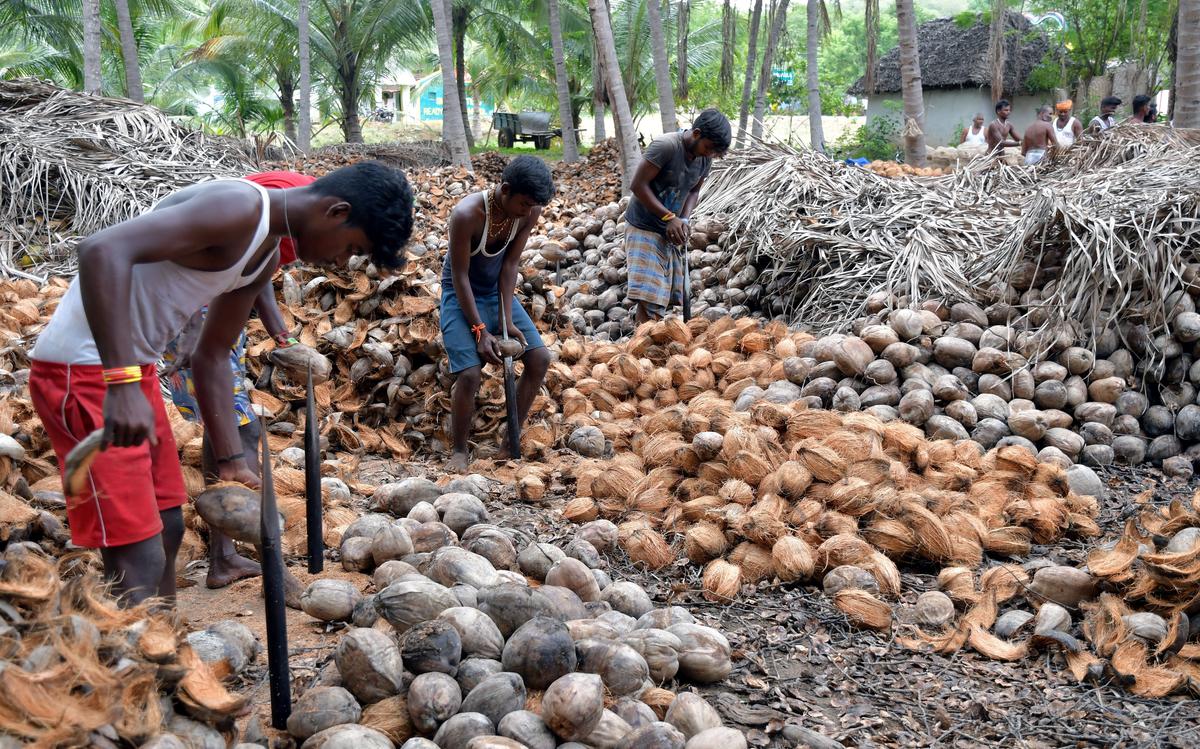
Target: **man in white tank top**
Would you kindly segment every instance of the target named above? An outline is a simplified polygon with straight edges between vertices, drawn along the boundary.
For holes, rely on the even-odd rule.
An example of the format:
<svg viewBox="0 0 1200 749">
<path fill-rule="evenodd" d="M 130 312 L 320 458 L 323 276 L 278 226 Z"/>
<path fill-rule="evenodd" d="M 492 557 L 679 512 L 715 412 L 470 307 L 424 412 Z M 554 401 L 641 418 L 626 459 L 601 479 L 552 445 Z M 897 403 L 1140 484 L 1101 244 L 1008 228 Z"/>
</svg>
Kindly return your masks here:
<svg viewBox="0 0 1200 749">
<path fill-rule="evenodd" d="M 270 283 L 280 238 L 293 237 L 301 261 L 317 264 L 340 264 L 353 254 L 370 253 L 383 268 L 401 266 L 412 223 L 412 196 L 403 174 L 377 163 L 362 163 L 333 172 L 307 187 L 270 191 L 246 180 L 222 180 L 191 186 L 168 196 L 147 213 L 98 232 L 78 244 L 79 272 L 31 352 L 30 395 L 61 465 L 68 452 L 93 430 L 103 429 L 103 450 L 90 466 L 84 490 L 67 498 L 68 518 L 74 544 L 100 548 L 106 575 L 126 605 L 156 594 L 171 599 L 175 592 L 175 557 L 184 531 L 180 507 L 188 498 L 154 366 L 170 340 L 196 311 L 206 304 L 210 311 L 192 356 L 197 401 L 217 457 L 219 479 L 257 487 L 258 478 L 248 467 L 233 414 L 230 350 L 263 286 Z"/>
<path fill-rule="evenodd" d="M 962 132 L 960 140 L 960 145 L 974 147 L 987 147 L 985 119 L 982 113 L 976 113 L 972 121 L 971 125 L 967 126 Z"/>
<path fill-rule="evenodd" d="M 1061 149 L 1071 148 L 1082 135 L 1083 130 L 1081 122 L 1072 116 L 1073 101 L 1069 99 L 1056 104 L 1056 110 L 1057 116 L 1053 124 L 1057 145 Z"/>
<path fill-rule="evenodd" d="M 477 395 L 482 382 L 483 364 L 502 365 L 498 339 L 505 333 L 525 346 L 519 357 L 524 367 L 517 384 L 518 419 L 523 424 L 547 372 L 551 358 L 530 316 L 514 298 L 520 256 L 543 207 L 555 194 L 551 172 L 543 161 L 533 156 L 519 156 L 505 167 L 499 186 L 467 196 L 456 205 L 449 218 L 449 246 L 443 266 L 441 289 L 440 321 L 443 343 L 455 381 L 452 390 L 451 434 L 453 451 L 446 470 L 451 473 L 464 473 L 469 463 L 469 445 Z M 519 455 L 519 445 L 503 445 L 504 457 Z M 500 325 L 500 306 L 504 308 L 505 329 Z"/>
</svg>

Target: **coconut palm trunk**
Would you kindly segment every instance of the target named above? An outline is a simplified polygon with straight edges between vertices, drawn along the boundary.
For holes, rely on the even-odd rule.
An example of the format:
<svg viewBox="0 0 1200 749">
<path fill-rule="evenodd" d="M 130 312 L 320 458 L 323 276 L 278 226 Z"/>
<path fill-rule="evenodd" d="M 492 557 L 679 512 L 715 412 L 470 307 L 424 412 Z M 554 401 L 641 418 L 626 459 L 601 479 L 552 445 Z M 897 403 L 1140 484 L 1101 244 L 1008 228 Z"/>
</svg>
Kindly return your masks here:
<svg viewBox="0 0 1200 749">
<path fill-rule="evenodd" d="M 1193 128 L 1200 128 L 1200 0 L 1180 0 L 1177 36 L 1175 86 L 1176 94 L 1175 99 L 1174 122 L 1176 127 Z"/>
<path fill-rule="evenodd" d="M 455 69 L 452 48 L 452 40 L 450 0 L 431 0 L 443 87 L 443 138 L 449 146 L 452 163 L 465 167 L 468 171 L 472 170 L 466 130 L 460 106 L 458 83 L 455 76 Z"/>
<path fill-rule="evenodd" d="M 474 146 L 474 134 L 468 125 L 469 121 L 468 115 L 465 62 L 465 39 L 469 20 L 470 8 L 464 4 L 460 5 L 456 4 L 451 0 L 451 6 L 452 12 L 451 21 L 453 36 L 454 50 L 455 72 L 458 89 L 458 104 L 469 148 Z"/>
<path fill-rule="evenodd" d="M 102 91 L 100 0 L 83 0 L 82 6 L 84 77 L 84 92 L 99 95 Z"/>
<path fill-rule="evenodd" d="M 875 94 L 876 84 L 875 78 L 878 59 L 879 11 L 879 0 L 866 0 L 865 11 L 866 59 L 865 84 L 866 94 L 871 95 Z"/>
<path fill-rule="evenodd" d="M 762 62 L 755 101 L 754 118 L 751 126 L 753 135 L 757 138 L 762 138 L 766 113 L 766 95 L 772 75 L 773 56 L 775 52 L 781 32 L 786 22 L 787 11 L 789 0 L 781 0 L 776 7 L 771 23 Z"/>
<path fill-rule="evenodd" d="M 574 127 L 571 97 L 565 59 L 558 0 L 548 0 L 548 8 L 553 60 L 562 133 L 563 162 L 572 163 L 579 161 L 579 155 Z"/>
<path fill-rule="evenodd" d="M 623 170 L 622 175 L 623 190 L 627 192 L 641 156 L 637 140 L 637 135 L 617 60 L 616 50 L 606 0 L 588 0 L 593 32 L 604 72 L 609 102 L 613 112 L 614 124 L 617 130 Z"/>
<path fill-rule="evenodd" d="M 676 117 L 672 84 L 659 0 L 645 0 L 651 36 L 652 53 L 660 114 L 664 132 L 669 133 L 678 130 Z"/>
<path fill-rule="evenodd" d="M 678 4 L 677 17 L 677 45 L 676 56 L 677 78 L 676 98 L 684 103 L 688 97 L 688 39 L 690 23 L 690 6 L 688 0 L 680 0 Z"/>
<path fill-rule="evenodd" d="M 1006 50 L 1004 42 L 1004 30 L 1006 14 L 1006 5 L 1005 0 L 992 0 L 991 19 L 989 42 L 989 55 L 991 87 L 991 97 L 994 104 L 1004 97 L 1004 71 L 1006 63 Z"/>
<path fill-rule="evenodd" d="M 592 45 L 592 83 L 593 145 L 600 143 L 606 139 L 605 111 L 606 107 L 606 86 L 601 57 L 593 34 Z"/>
<path fill-rule="evenodd" d="M 302 152 L 306 152 L 310 149 L 312 128 L 311 117 L 311 98 L 312 94 L 311 75 L 310 26 L 310 0 L 298 0 L 298 27 L 299 85 L 299 101 L 297 145 Z"/>
<path fill-rule="evenodd" d="M 721 62 L 719 72 L 719 84 L 722 92 L 726 92 L 733 86 L 733 77 L 734 55 L 736 42 L 737 20 L 736 12 L 732 9 L 731 0 L 724 0 L 722 15 L 722 47 Z"/>
<path fill-rule="evenodd" d="M 124 68 L 124 74 L 127 98 L 140 103 L 144 103 L 144 93 L 140 70 L 137 42 L 134 34 L 128 0 L 114 0 L 118 23 L 119 36 Z"/>
<path fill-rule="evenodd" d="M 810 130 L 810 145 L 813 149 L 825 153 L 824 142 L 823 123 L 818 70 L 818 60 L 820 37 L 820 0 L 808 0 L 806 11 L 807 19 L 806 72 Z"/>
<path fill-rule="evenodd" d="M 755 0 L 749 26 L 749 37 L 746 68 L 743 85 L 739 115 L 739 124 L 735 147 L 740 148 L 744 143 L 746 127 L 749 113 L 750 99 L 757 59 L 757 40 L 761 20 L 762 0 Z"/>
<path fill-rule="evenodd" d="M 926 144 L 923 130 L 925 122 L 919 50 L 916 19 L 912 0 L 897 0 L 896 8 L 897 12 L 904 123 L 902 133 L 905 143 L 905 163 L 924 168 L 926 160 Z M 1199 4 L 1200 0 L 1187 0 Z"/>
</svg>

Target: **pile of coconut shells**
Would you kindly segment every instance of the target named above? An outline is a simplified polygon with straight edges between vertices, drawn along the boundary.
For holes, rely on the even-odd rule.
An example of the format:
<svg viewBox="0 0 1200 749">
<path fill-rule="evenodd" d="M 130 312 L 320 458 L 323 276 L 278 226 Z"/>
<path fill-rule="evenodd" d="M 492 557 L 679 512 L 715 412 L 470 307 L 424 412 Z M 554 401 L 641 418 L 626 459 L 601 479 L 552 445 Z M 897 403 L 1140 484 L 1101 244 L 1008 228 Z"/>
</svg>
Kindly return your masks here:
<svg viewBox="0 0 1200 749">
<path fill-rule="evenodd" d="M 560 287 L 559 322 L 569 323 L 574 330 L 600 341 L 614 341 L 630 336 L 635 328 L 635 309 L 627 297 L 627 279 L 624 214 L 629 198 L 610 203 L 549 229 L 545 234 L 531 237 L 522 258 L 522 267 L 528 268 L 522 289 L 534 306 L 552 285 Z M 717 282 L 738 282 L 743 279 L 729 279 L 715 266 L 720 256 L 719 245 L 724 229 L 715 219 L 698 220 L 691 232 L 688 253 L 693 288 L 697 290 L 692 314 L 727 315 L 727 309 L 709 305 L 719 298 L 712 290 L 698 291 Z"/>
<path fill-rule="evenodd" d="M 618 543 L 617 527 L 603 519 L 582 526 L 572 541 L 560 547 L 492 523 L 484 503 L 489 481 L 473 475 L 442 486 L 413 477 L 375 488 L 372 510 L 346 528 L 339 554 L 344 569 L 363 574 L 362 581 L 320 578 L 306 589 L 300 603 L 307 614 L 333 627 L 345 626 L 330 670 L 298 699 L 287 729 L 306 748 L 402 746 L 411 749 L 518 749 L 649 747 L 728 749 L 747 746 L 740 731 L 723 727 L 718 712 L 696 692 L 676 691 L 683 682 L 706 684 L 722 681 L 732 670 L 730 644 L 719 631 L 699 624 L 683 607 L 656 608 L 639 584 L 610 580 L 602 554 Z"/>
</svg>

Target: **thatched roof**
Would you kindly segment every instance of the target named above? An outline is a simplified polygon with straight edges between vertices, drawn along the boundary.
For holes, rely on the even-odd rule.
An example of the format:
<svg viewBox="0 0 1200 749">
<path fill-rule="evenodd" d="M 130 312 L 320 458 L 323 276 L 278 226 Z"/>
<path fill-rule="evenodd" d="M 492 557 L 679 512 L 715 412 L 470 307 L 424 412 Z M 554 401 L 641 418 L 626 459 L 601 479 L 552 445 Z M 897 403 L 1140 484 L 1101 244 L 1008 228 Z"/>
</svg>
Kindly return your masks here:
<svg viewBox="0 0 1200 749">
<path fill-rule="evenodd" d="M 941 18 L 920 25 L 917 32 L 920 54 L 923 90 L 988 87 L 991 82 L 991 64 L 989 50 L 990 29 L 983 17 L 979 16 L 975 24 L 965 28 L 954 18 Z M 1021 14 L 1009 12 L 1006 18 L 1006 57 L 1004 80 L 1006 94 L 1031 93 L 1026 84 L 1031 73 L 1042 61 L 1050 48 L 1048 39 Z M 876 66 L 876 93 L 901 92 L 899 49 L 898 45 L 881 57 Z M 862 96 L 866 94 L 864 77 L 858 80 L 848 91 L 851 95 Z"/>
</svg>

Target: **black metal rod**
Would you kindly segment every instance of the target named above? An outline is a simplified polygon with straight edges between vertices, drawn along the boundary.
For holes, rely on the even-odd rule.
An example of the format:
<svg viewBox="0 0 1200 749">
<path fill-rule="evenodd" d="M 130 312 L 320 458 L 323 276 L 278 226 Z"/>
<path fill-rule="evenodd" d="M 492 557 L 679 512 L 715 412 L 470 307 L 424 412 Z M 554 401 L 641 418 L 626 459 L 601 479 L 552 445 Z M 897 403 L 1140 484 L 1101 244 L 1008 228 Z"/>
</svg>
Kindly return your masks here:
<svg viewBox="0 0 1200 749">
<path fill-rule="evenodd" d="M 504 369 L 504 380 L 507 420 L 507 433 L 509 454 L 512 459 L 519 459 L 521 455 L 520 440 L 521 426 L 518 416 L 518 409 L 516 381 L 512 357 L 506 355 L 503 359 Z M 506 342 L 509 337 L 503 302 L 502 298 L 499 302 L 499 320 L 503 338 Z"/>
<path fill-rule="evenodd" d="M 311 366 L 307 373 L 306 416 L 304 436 L 305 469 L 306 521 L 308 557 L 308 571 L 313 574 L 320 573 L 323 569 L 324 554 L 323 533 L 323 512 L 320 468 L 321 456 Z"/>
<path fill-rule="evenodd" d="M 260 529 L 262 544 L 260 549 L 264 595 L 272 726 L 283 731 L 292 710 L 286 622 L 284 571 L 280 540 L 279 517 L 273 483 L 270 453 L 267 440 L 267 430 L 263 429 L 261 443 L 261 468 L 262 472 Z"/>
</svg>

